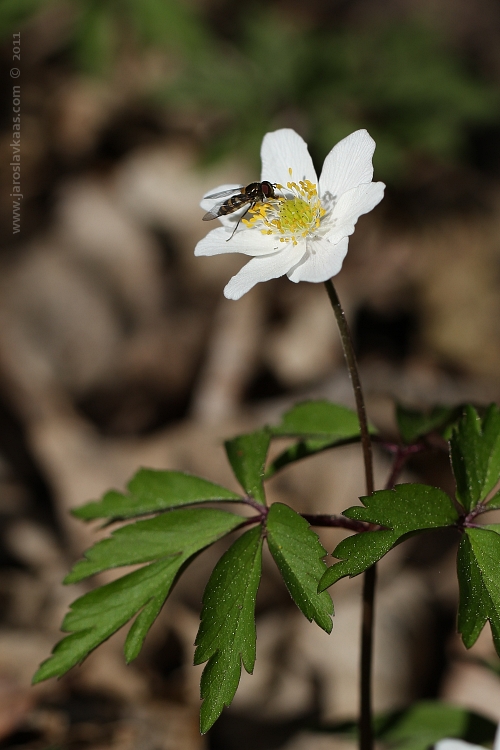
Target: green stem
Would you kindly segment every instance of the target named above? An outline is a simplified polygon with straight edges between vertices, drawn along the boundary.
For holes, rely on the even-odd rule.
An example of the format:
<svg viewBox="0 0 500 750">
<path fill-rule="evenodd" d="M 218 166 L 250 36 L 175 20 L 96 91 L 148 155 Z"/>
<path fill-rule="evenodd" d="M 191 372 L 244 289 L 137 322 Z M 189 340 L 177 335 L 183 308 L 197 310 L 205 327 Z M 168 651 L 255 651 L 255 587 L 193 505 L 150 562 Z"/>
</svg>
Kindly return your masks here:
<svg viewBox="0 0 500 750">
<path fill-rule="evenodd" d="M 359 743 L 360 750 L 373 750 L 372 693 L 373 636 L 374 620 L 374 605 L 376 578 L 376 567 L 372 566 L 364 574 L 362 613 L 361 646 Z M 345 314 L 332 281 L 328 280 L 325 285 L 339 328 L 344 354 L 352 384 L 360 427 L 365 474 L 366 494 L 371 495 L 374 491 L 372 447 L 369 431 L 363 394 L 351 335 Z"/>
</svg>

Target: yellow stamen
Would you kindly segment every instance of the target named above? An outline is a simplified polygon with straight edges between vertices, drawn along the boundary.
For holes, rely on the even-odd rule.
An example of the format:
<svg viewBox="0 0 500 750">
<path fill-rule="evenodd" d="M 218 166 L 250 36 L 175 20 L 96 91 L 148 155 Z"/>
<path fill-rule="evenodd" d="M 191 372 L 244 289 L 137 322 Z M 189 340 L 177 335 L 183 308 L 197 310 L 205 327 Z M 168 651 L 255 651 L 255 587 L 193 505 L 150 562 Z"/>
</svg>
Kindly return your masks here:
<svg viewBox="0 0 500 750">
<path fill-rule="evenodd" d="M 317 186 L 307 179 L 301 180 L 297 183 L 291 179 L 287 185 L 287 189 L 296 196 L 291 198 L 278 197 L 265 202 L 256 204 L 248 213 L 249 217 L 241 220 L 248 227 L 258 227 L 263 235 L 278 235 L 280 242 L 292 242 L 295 246 L 299 240 L 308 236 L 318 229 L 325 211 L 318 196 Z M 278 183 L 276 187 L 279 191 L 284 189 Z M 291 178 L 293 171 L 290 167 L 288 171 Z"/>
</svg>

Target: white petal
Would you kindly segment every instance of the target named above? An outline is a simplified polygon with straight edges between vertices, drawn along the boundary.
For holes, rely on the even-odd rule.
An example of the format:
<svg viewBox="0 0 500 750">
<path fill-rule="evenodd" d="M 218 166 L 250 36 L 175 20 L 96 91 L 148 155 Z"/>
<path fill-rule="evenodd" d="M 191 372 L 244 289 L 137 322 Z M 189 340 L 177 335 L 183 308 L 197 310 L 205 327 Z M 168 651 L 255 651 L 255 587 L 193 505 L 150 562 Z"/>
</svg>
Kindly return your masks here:
<svg viewBox="0 0 500 750">
<path fill-rule="evenodd" d="M 319 194 L 323 197 L 327 194 L 336 199 L 345 192 L 361 184 L 372 182 L 373 172 L 372 159 L 375 148 L 375 142 L 365 129 L 356 131 L 339 142 L 330 152 L 325 160 L 319 183 Z"/>
<path fill-rule="evenodd" d="M 335 245 L 324 238 L 316 238 L 309 240 L 307 245 L 308 251 L 302 261 L 292 272 L 288 274 L 290 280 L 294 282 L 305 281 L 316 283 L 323 282 L 336 275 L 341 269 L 343 261 L 347 253 L 349 238 L 345 237 Z"/>
<path fill-rule="evenodd" d="M 493 748 L 493 750 L 500 750 L 500 725 L 499 723 L 496 733 Z"/>
<path fill-rule="evenodd" d="M 291 243 L 286 243 L 282 250 L 264 257 L 256 257 L 251 260 L 229 281 L 224 290 L 224 295 L 229 299 L 237 300 L 258 283 L 267 281 L 284 275 L 299 262 L 306 250 L 305 243 L 299 243 L 295 246 Z"/>
<path fill-rule="evenodd" d="M 444 739 L 435 744 L 434 750 L 484 750 L 483 747 L 478 745 L 469 743 L 465 741 L 458 739 Z"/>
<path fill-rule="evenodd" d="M 385 187 L 384 183 L 380 182 L 375 182 L 361 185 L 341 195 L 332 212 L 328 217 L 327 222 L 330 227 L 328 231 L 325 235 L 332 243 L 336 244 L 341 239 L 352 234 L 359 216 L 370 211 L 382 200 Z"/>
<path fill-rule="evenodd" d="M 287 182 L 307 179 L 317 185 L 317 176 L 305 142 L 293 129 L 283 129 L 265 134 L 261 148 L 262 170 L 261 179 L 286 186 Z M 292 167 L 292 178 L 288 171 Z"/>
<path fill-rule="evenodd" d="M 218 227 L 210 232 L 201 240 L 197 244 L 194 252 L 195 256 L 210 256 L 229 253 L 242 253 L 251 256 L 267 255 L 276 252 L 279 248 L 280 244 L 276 237 L 262 234 L 259 230 L 244 228 L 240 227 L 235 234 L 231 237 L 231 231 L 224 227 Z"/>
</svg>

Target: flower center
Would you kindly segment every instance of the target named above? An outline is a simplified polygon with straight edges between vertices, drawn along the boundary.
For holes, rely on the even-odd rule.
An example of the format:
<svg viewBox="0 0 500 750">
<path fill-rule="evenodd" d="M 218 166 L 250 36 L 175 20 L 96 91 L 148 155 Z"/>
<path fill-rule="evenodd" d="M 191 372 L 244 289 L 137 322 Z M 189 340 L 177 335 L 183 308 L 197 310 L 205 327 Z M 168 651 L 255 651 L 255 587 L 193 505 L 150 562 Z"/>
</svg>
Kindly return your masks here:
<svg viewBox="0 0 500 750">
<path fill-rule="evenodd" d="M 297 183 L 293 181 L 287 183 L 286 190 L 295 197 L 279 197 L 273 201 L 258 204 L 249 211 L 250 218 L 241 220 L 249 227 L 258 228 L 264 235 L 278 235 L 280 242 L 292 242 L 295 246 L 300 239 L 313 234 L 318 230 L 321 220 L 325 213 L 318 195 L 317 186 L 308 180 L 302 180 Z M 282 191 L 286 189 L 279 184 L 275 187 Z M 288 169 L 291 178 L 292 170 Z"/>
<path fill-rule="evenodd" d="M 301 198 L 286 199 L 282 202 L 278 210 L 280 231 L 287 233 L 299 233 L 304 230 L 308 230 L 311 225 L 316 221 L 312 207 L 306 201 Z"/>
</svg>

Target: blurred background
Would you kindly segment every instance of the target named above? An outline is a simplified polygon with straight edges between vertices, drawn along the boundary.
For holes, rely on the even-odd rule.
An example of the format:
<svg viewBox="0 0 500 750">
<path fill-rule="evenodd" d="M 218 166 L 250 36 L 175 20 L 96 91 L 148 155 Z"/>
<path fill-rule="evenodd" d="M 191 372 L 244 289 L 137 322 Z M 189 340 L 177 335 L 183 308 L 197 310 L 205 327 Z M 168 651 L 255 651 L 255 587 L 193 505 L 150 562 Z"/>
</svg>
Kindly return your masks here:
<svg viewBox="0 0 500 750">
<path fill-rule="evenodd" d="M 386 199 L 372 214 L 361 218 L 336 285 L 353 329 L 371 418 L 388 439 L 395 437 L 394 400 L 419 409 L 471 400 L 480 404 L 500 399 L 500 5 L 494 0 L 333 0 L 285 1 L 172 0 L 1 0 L 0 7 L 0 266 L 0 747 L 30 750 L 184 750 L 199 749 L 322 750 L 343 745 L 340 740 L 309 732 L 310 724 L 353 718 L 357 709 L 359 581 L 341 582 L 334 588 L 335 629 L 329 638 L 295 612 L 271 561 L 266 559 L 258 606 L 258 659 L 254 677 L 244 675 L 236 700 L 205 739 L 198 736 L 199 668 L 190 667 L 203 586 L 222 546 L 201 556 L 185 575 L 155 625 L 137 662 L 124 667 L 119 633 L 64 679 L 29 688 L 30 677 L 60 636 L 59 626 L 69 603 L 89 586 L 61 587 L 70 565 L 103 533 L 70 519 L 68 511 L 114 487 L 121 489 L 139 466 L 187 470 L 235 488 L 223 451 L 222 439 L 277 419 L 281 411 L 301 398 L 322 397 L 353 404 L 333 316 L 322 286 L 278 280 L 257 287 L 238 302 L 224 300 L 221 289 L 243 262 L 234 256 L 193 259 L 194 244 L 207 232 L 198 204 L 202 194 L 222 183 L 246 183 L 260 178 L 259 145 L 266 131 L 291 126 L 306 139 L 318 169 L 337 140 L 362 127 L 376 139 L 375 179 L 387 182 Z M 377 711 L 398 708 L 418 699 L 441 697 L 500 721 L 500 679 L 479 662 L 494 657 L 487 631 L 469 657 L 454 634 L 457 593 L 453 572 L 456 539 L 434 533 L 423 546 L 407 542 L 387 556 L 380 567 L 375 674 Z M 305 512 L 339 513 L 364 493 L 358 449 L 345 448 L 285 471 L 269 483 L 270 496 Z M 439 450 L 410 462 L 404 481 L 428 481 L 453 491 L 447 454 Z M 17 145 L 13 106 L 21 99 L 21 193 L 12 190 Z M 390 458 L 376 451 L 378 487 L 386 480 Z M 331 530 L 320 537 L 330 552 L 342 536 Z"/>
</svg>

